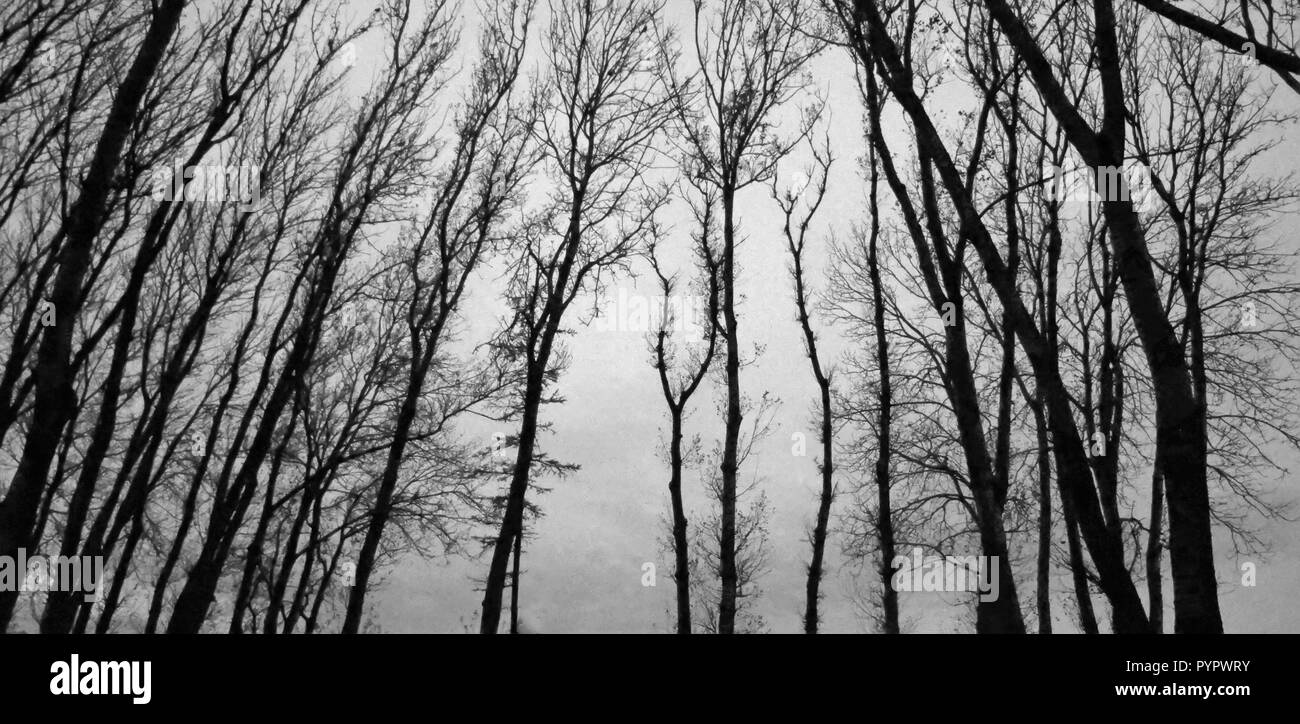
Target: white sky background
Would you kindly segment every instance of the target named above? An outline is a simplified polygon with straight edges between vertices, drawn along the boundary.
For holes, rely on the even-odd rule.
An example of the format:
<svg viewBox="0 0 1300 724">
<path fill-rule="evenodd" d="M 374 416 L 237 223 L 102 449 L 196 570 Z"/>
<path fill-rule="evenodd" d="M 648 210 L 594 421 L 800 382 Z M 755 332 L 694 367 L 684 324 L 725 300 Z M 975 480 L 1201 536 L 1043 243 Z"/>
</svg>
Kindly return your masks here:
<svg viewBox="0 0 1300 724">
<path fill-rule="evenodd" d="M 542 408 L 553 430 L 539 438 L 546 453 L 582 468 L 564 480 L 540 480 L 552 492 L 532 499 L 546 515 L 531 527 L 524 551 L 520 614 L 526 630 L 538 632 L 662 632 L 673 630 L 674 591 L 671 556 L 661 549 L 668 512 L 667 465 L 661 456 L 668 416 L 642 333 L 598 330 L 578 324 L 576 305 L 570 314 L 572 363 L 554 390 L 568 402 Z M 817 395 L 797 322 L 778 210 L 766 187 L 754 187 L 740 198 L 742 233 L 740 335 L 749 357 L 757 344 L 763 350 L 757 361 L 742 371 L 742 392 L 755 400 L 766 389 L 784 402 L 776 411 L 772 435 L 758 445 L 742 472 L 742 483 L 758 476 L 771 504 L 769 571 L 758 583 L 764 593 L 756 608 L 773 632 L 801 631 L 809 545 L 806 539 L 815 514 L 819 484 L 816 429 L 811 407 Z M 395 632 L 476 632 L 481 597 L 475 581 L 487 573 L 487 557 L 421 560 L 411 556 L 394 568 L 371 598 L 380 630 Z M 837 159 L 805 262 L 814 290 L 824 290 L 824 252 L 831 234 L 847 235 L 851 224 L 866 221 L 865 184 L 859 177 L 857 158 L 863 153 L 862 114 L 850 63 L 842 50 L 832 49 L 814 62 L 811 75 L 828 102 L 826 116 Z M 1240 588 L 1240 571 L 1225 537 L 1215 539 L 1225 628 L 1233 632 L 1300 632 L 1300 523 L 1266 524 L 1262 536 L 1276 546 L 1272 560 L 1257 563 L 1257 588 Z M 833 512 L 821 607 L 824 632 L 867 631 L 849 597 L 859 585 L 874 585 L 874 571 L 865 570 L 858 585 L 841 552 L 837 515 L 852 498 L 842 494 Z M 935 594 L 902 594 L 902 616 L 919 632 L 972 631 L 967 610 Z M 491 277 L 484 275 L 463 310 L 467 340 L 480 341 L 495 329 L 498 305 Z M 687 433 L 705 432 L 706 446 L 721 436 L 722 427 L 713 411 L 720 389 L 708 381 L 692 401 Z M 685 252 L 691 220 L 677 207 L 665 217 L 669 231 L 663 246 Z M 702 522 L 706 510 L 701 479 L 688 469 L 684 485 L 690 524 Z M 928 104 L 942 128 L 955 128 L 959 92 L 945 89 Z M 620 279 L 610 285 L 610 293 L 658 295 L 656 280 L 644 265 L 637 279 Z M 1064 614 L 1070 579 L 1063 573 L 1054 579 L 1054 630 L 1074 630 Z M 468 1 L 461 59 L 466 69 L 473 61 L 476 14 Z M 1033 567 L 1023 567 L 1017 577 L 1022 606 L 1032 620 Z M 820 324 L 823 359 L 834 360 L 844 347 L 835 332 Z M 1291 138 L 1270 156 L 1280 172 L 1290 170 L 1298 148 Z M 351 83 L 369 77 L 375 58 L 365 42 Z M 691 0 L 668 0 L 667 15 L 677 23 L 690 18 Z M 791 455 L 791 436 L 798 431 L 807 436 L 808 456 Z M 643 562 L 657 563 L 657 587 L 641 586 Z M 1167 630 L 1172 627 L 1172 594 L 1165 555 Z M 545 7 L 530 39 L 535 57 L 545 18 Z M 1295 240 L 1294 216 L 1278 226 L 1276 232 Z M 892 118 L 897 154 L 905 153 L 903 130 Z M 1277 488 L 1275 499 L 1296 499 L 1293 483 Z M 351 5 L 359 18 L 373 8 L 371 0 L 358 0 Z M 1106 627 L 1104 601 L 1096 598 L 1098 615 Z M 470 431 L 490 442 L 492 429 Z M 1146 503 L 1138 500 L 1134 508 L 1146 519 Z M 783 166 L 787 175 L 805 161 Z M 1294 104 L 1283 88 L 1276 97 Z"/>
</svg>

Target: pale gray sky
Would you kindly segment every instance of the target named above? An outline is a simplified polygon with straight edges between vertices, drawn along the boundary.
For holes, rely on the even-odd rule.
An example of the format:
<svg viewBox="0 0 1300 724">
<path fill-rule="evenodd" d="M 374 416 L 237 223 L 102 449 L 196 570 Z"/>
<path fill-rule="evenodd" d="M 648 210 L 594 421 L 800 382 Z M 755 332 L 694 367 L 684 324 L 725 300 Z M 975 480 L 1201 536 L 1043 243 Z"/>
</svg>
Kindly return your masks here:
<svg viewBox="0 0 1300 724">
<path fill-rule="evenodd" d="M 543 409 L 554 430 L 541 438 L 547 453 L 582 468 L 567 479 L 542 481 L 554 490 L 538 499 L 546 516 L 532 528 L 525 552 L 521 612 L 526 628 L 540 632 L 662 632 L 672 630 L 672 563 L 659 546 L 668 503 L 666 466 L 659 454 L 668 418 L 642 334 L 582 328 L 571 318 L 578 332 L 569 341 L 573 362 L 555 388 L 568 402 Z M 809 408 L 816 392 L 794 316 L 792 292 L 776 206 L 763 187 L 742 196 L 743 251 L 741 334 L 745 349 L 761 346 L 762 353 L 742 375 L 743 392 L 755 398 L 767 390 L 784 402 L 775 412 L 773 435 L 758 445 L 741 475 L 745 481 L 757 475 L 772 504 L 770 571 L 759 583 L 764 593 L 756 608 L 774 632 L 801 631 L 809 530 L 815 510 L 819 479 L 814 454 L 816 435 Z M 473 580 L 486 574 L 487 557 L 422 560 L 410 557 L 393 569 L 373 598 L 377 621 L 384 632 L 476 632 L 480 597 Z M 824 251 L 830 233 L 846 234 L 851 223 L 865 220 L 864 185 L 858 177 L 857 157 L 862 153 L 861 112 L 850 66 L 842 50 L 831 50 L 816 61 L 811 74 L 828 101 L 827 120 L 837 159 L 807 264 L 818 292 L 824 288 Z M 1225 629 L 1234 632 L 1300 632 L 1300 523 L 1273 522 L 1264 526 L 1262 535 L 1276 546 L 1271 561 L 1257 561 L 1257 587 L 1240 587 L 1241 572 L 1223 536 L 1216 543 Z M 822 630 L 834 633 L 867 630 L 850 601 L 855 576 L 841 554 L 841 538 L 833 534 L 828 550 Z M 970 631 L 967 612 L 935 594 L 915 593 L 901 597 L 903 620 L 914 619 L 916 631 Z M 470 338 L 480 339 L 490 332 L 497 303 L 490 279 L 483 279 L 466 309 Z M 707 386 L 695 397 L 689 430 L 716 441 L 723 430 L 713 410 L 718 388 Z M 701 480 L 689 473 L 684 488 L 692 525 L 705 517 Z M 610 287 L 613 293 L 657 295 L 658 291 L 645 266 L 639 279 L 621 279 Z M 961 93 L 944 90 L 932 105 L 945 128 L 953 128 Z M 684 249 L 690 222 L 678 209 L 666 219 L 672 224 L 667 246 Z M 1271 157 L 1278 170 L 1287 170 L 1298 149 L 1296 139 L 1290 139 Z M 1023 606 L 1032 606 L 1033 572 L 1028 567 L 1017 572 Z M 690 0 L 668 0 L 669 15 L 677 21 L 690 16 Z M 826 329 L 823 354 L 832 357 L 843 351 L 842 339 Z M 791 435 L 805 433 L 810 449 L 807 457 L 791 455 Z M 1290 480 L 1274 485 L 1277 500 L 1295 500 L 1297 487 Z M 1294 246 L 1296 225 L 1294 211 L 1276 230 Z M 657 563 L 657 586 L 640 585 L 644 562 Z M 1060 601 L 1055 606 L 1056 630 L 1071 630 Z M 1054 582 L 1058 602 L 1068 593 L 1068 579 L 1062 575 Z M 490 440 L 491 428 L 466 430 Z M 845 495 L 837 501 L 836 515 L 852 500 Z M 1166 557 L 1166 604 L 1172 602 Z M 859 584 L 870 585 L 875 575 L 868 571 Z M 1145 502 L 1136 506 L 1145 520 Z"/>
</svg>

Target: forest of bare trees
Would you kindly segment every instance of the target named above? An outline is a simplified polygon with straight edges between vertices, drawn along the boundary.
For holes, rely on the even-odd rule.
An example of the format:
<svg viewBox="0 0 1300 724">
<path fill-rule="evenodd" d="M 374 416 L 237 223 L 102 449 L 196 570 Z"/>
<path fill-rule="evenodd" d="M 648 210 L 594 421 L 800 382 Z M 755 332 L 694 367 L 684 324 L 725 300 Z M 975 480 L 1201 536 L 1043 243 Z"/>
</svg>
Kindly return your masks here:
<svg viewBox="0 0 1300 724">
<path fill-rule="evenodd" d="M 426 630 L 531 633 L 545 620 L 591 628 L 703 633 L 960 630 L 982 633 L 1221 633 L 1278 599 L 1230 599 L 1276 551 L 1297 550 L 1290 470 L 1300 458 L 1300 198 L 1289 135 L 1300 113 L 1300 3 L 1293 0 L 309 0 L 18 0 L 0 9 L 0 631 L 306 633 Z M 96 586 L 68 586 L 55 571 L 74 560 L 103 561 Z M 389 620 L 399 601 L 433 589 L 417 622 Z"/>
</svg>

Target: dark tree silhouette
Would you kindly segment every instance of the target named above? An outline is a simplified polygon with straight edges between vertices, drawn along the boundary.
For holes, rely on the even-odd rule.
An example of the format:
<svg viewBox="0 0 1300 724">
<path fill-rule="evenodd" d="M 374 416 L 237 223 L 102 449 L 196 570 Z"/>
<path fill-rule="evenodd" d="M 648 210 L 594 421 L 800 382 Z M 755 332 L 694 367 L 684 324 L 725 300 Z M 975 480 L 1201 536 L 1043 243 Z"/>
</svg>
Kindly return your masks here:
<svg viewBox="0 0 1300 724">
<path fill-rule="evenodd" d="M 550 69 L 541 89 L 538 139 L 547 176 L 557 183 L 553 202 L 524 234 L 524 250 L 515 264 L 509 295 L 514 314 L 503 341 L 524 367 L 517 455 L 485 585 L 480 632 L 490 634 L 498 631 L 507 569 L 516 537 L 520 535 L 539 425 L 539 412 L 546 390 L 558 374 L 553 360 L 565 313 L 581 293 L 601 287 L 602 277 L 614 272 L 654 234 L 654 217 L 666 198 L 666 191 L 652 187 L 648 172 L 672 109 L 657 48 L 664 34 L 657 4 L 640 0 L 600 0 L 593 2 L 558 0 L 551 5 L 551 21 L 543 42 Z"/>
</svg>

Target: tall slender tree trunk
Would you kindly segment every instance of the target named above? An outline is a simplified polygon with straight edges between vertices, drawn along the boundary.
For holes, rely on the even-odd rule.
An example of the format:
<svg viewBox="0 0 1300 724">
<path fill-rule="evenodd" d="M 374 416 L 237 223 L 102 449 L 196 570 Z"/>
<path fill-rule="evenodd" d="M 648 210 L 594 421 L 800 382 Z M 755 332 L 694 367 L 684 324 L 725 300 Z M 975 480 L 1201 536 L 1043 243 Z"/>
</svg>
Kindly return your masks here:
<svg viewBox="0 0 1300 724">
<path fill-rule="evenodd" d="M 1037 604 L 1038 632 L 1042 634 L 1052 634 L 1050 585 L 1052 529 L 1051 488 L 1051 465 L 1049 441 L 1042 407 L 1040 390 L 1040 399 L 1033 407 L 1037 448 L 1039 518 L 1038 523 L 1038 541 L 1036 565 L 1037 583 L 1036 600 Z"/>
<path fill-rule="evenodd" d="M 804 623 L 806 634 L 817 634 L 819 623 L 820 586 L 824 572 L 824 559 L 830 514 L 834 496 L 833 421 L 830 376 L 823 367 L 808 309 L 808 293 L 804 281 L 803 253 L 806 230 L 823 198 L 825 177 L 829 172 L 830 162 L 829 156 L 823 166 L 822 180 L 814 207 L 799 225 L 800 229 L 797 233 L 790 228 L 794 201 L 786 210 L 785 233 L 792 258 L 792 271 L 798 320 L 803 334 L 811 370 L 819 391 L 821 459 L 820 469 L 821 487 L 815 525 L 812 535 L 812 557 L 808 569 Z"/>
<path fill-rule="evenodd" d="M 884 297 L 878 255 L 878 244 L 880 229 L 878 190 L 879 170 L 877 163 L 877 149 L 873 146 L 871 150 L 870 189 L 871 221 L 868 255 L 868 273 L 871 280 L 879 390 L 878 399 L 879 404 L 877 450 L 874 472 L 877 495 L 877 521 L 876 526 L 880 556 L 879 570 L 882 584 L 883 627 L 886 634 L 900 634 L 898 593 L 892 586 L 893 574 L 892 563 L 895 556 L 895 542 L 892 522 L 890 465 L 891 453 L 892 392 L 888 340 L 885 325 Z M 873 129 L 879 125 L 879 92 L 873 74 L 868 74 L 871 122 Z"/>
<path fill-rule="evenodd" d="M 372 572 L 384 529 L 392 512 L 392 503 L 402 461 L 416 415 L 418 402 L 428 369 L 424 348 L 413 336 L 411 364 L 415 366 L 410 375 L 383 473 L 381 477 L 364 539 L 356 563 L 356 582 L 350 590 L 342 633 L 353 634 L 358 632 L 363 611 L 366 587 Z M 412 335 L 418 335 L 420 331 L 412 329 Z"/>
<path fill-rule="evenodd" d="M 816 524 L 813 534 L 813 553 L 809 568 L 806 588 L 805 633 L 817 634 L 819 619 L 818 607 L 820 595 L 819 589 L 823 572 L 823 562 L 831 508 L 834 493 L 833 484 L 833 430 L 832 411 L 829 380 L 819 375 L 818 381 L 820 392 L 822 453 L 823 459 L 821 467 L 821 487 Z"/>
<path fill-rule="evenodd" d="M 687 532 L 687 521 L 684 509 L 682 490 L 683 458 L 682 449 L 683 433 L 682 408 L 677 406 L 670 406 L 671 419 L 670 462 L 671 467 L 669 487 L 673 520 L 672 531 L 675 563 L 674 580 L 676 588 L 677 634 L 691 634 L 691 628 L 689 555 Z"/>
<path fill-rule="evenodd" d="M 520 533 L 515 537 L 512 560 L 511 585 L 511 607 L 510 634 L 519 634 L 519 600 L 520 566 L 523 536 L 522 523 Z"/>
<path fill-rule="evenodd" d="M 1163 633 L 1162 545 L 1161 534 L 1163 526 L 1164 489 L 1163 477 L 1158 464 L 1154 468 L 1152 478 L 1150 520 L 1145 557 L 1146 564 L 1149 616 L 1152 632 L 1159 634 Z"/>
<path fill-rule="evenodd" d="M 739 438 L 742 419 L 740 384 L 740 368 L 735 291 L 735 186 L 728 183 L 722 188 L 723 218 L 723 267 L 722 271 L 723 299 L 722 309 L 726 330 L 725 340 L 726 344 L 725 374 L 727 390 L 723 455 L 720 467 L 722 478 L 720 547 L 719 556 L 720 594 L 717 630 L 719 634 L 733 634 L 737 604 L 736 533 L 738 454 Z"/>
<path fill-rule="evenodd" d="M 675 391 L 670 375 L 670 364 L 667 351 L 669 309 L 667 300 L 672 296 L 672 282 L 661 271 L 652 245 L 650 257 L 664 294 L 664 324 L 657 332 L 654 345 L 655 361 L 663 395 L 670 414 L 669 456 L 670 472 L 669 487 L 672 521 L 672 542 L 674 557 L 674 576 L 677 611 L 677 634 L 687 635 L 691 633 L 691 610 L 688 523 L 685 511 L 682 490 L 685 456 L 683 450 L 683 429 L 686 406 L 704 378 L 715 356 L 717 337 L 718 285 L 717 264 L 707 243 L 712 216 L 712 207 L 707 198 L 701 216 L 700 253 L 708 278 L 708 345 L 699 364 Z"/>
<path fill-rule="evenodd" d="M 997 502 L 994 466 L 988 452 L 965 331 L 958 260 L 937 253 L 947 247 L 946 234 L 940 221 L 933 171 L 934 160 L 928 151 L 920 150 L 921 174 L 920 189 L 925 207 L 925 227 L 895 166 L 877 117 L 870 130 L 870 140 L 877 153 L 891 189 L 901 208 L 933 308 L 938 311 L 946 304 L 952 304 L 954 324 L 945 325 L 945 375 L 949 381 L 948 392 L 968 473 L 983 555 L 998 569 L 1000 591 L 997 600 L 980 600 L 977 605 L 977 630 L 982 633 L 1021 633 L 1025 631 L 1007 551 L 1001 506 Z M 873 67 L 868 57 L 863 58 L 865 66 Z M 930 242 L 926 238 L 926 226 L 929 230 Z M 936 269 L 935 256 L 941 267 Z M 936 253 L 929 251 L 932 243 Z"/>
<path fill-rule="evenodd" d="M 500 531 L 495 542 L 491 564 L 485 586 L 479 633 L 494 634 L 498 631 L 507 570 L 515 537 L 522 534 L 522 521 L 534 449 L 540 404 L 545 382 L 545 368 L 549 360 L 551 337 L 548 325 L 543 342 L 543 353 L 531 361 L 527 376 L 517 456 L 513 471 Z"/>
</svg>

